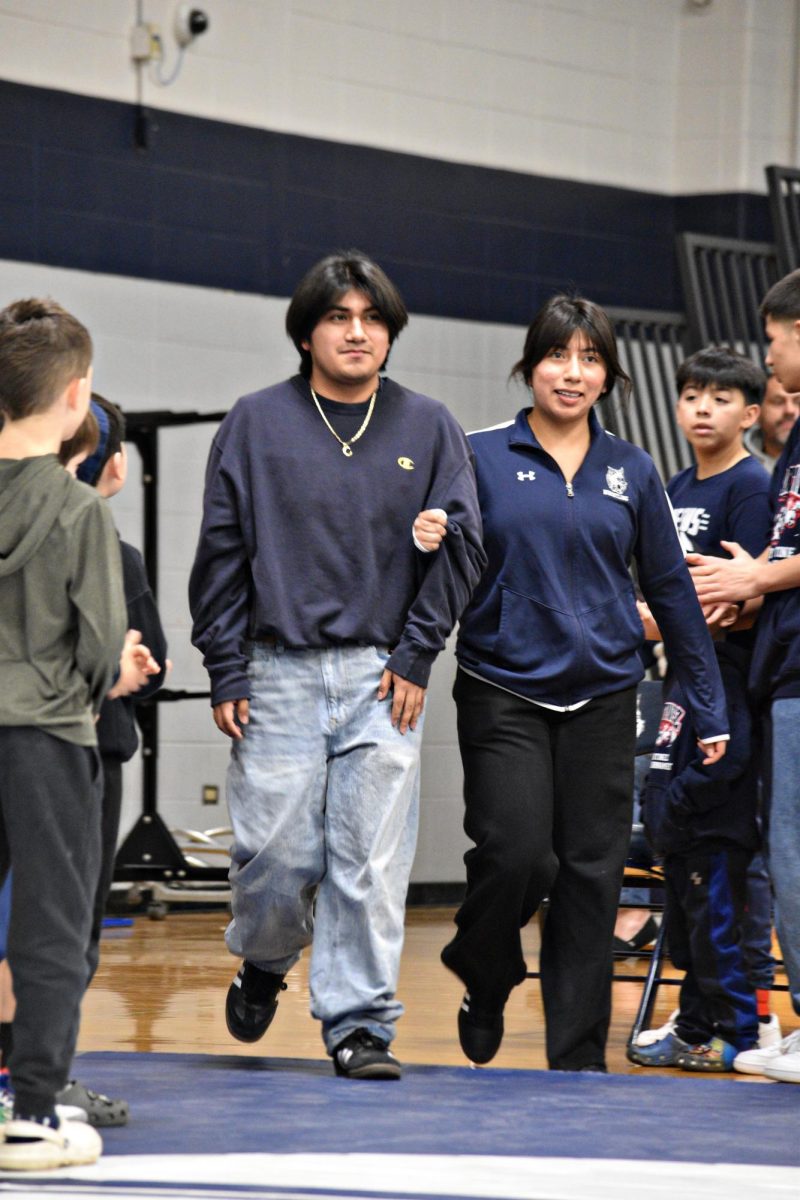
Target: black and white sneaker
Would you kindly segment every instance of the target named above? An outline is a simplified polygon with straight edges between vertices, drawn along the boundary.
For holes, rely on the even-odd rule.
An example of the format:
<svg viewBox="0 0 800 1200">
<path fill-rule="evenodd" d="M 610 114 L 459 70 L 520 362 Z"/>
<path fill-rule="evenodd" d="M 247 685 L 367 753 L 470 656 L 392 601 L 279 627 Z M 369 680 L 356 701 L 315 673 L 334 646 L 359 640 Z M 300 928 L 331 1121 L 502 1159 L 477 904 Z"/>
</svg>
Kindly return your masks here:
<svg viewBox="0 0 800 1200">
<path fill-rule="evenodd" d="M 460 1045 L 466 1057 L 474 1064 L 484 1065 L 493 1059 L 500 1047 L 504 1032 L 504 1020 L 502 1008 L 500 1011 L 478 1008 L 468 991 L 464 994 L 458 1013 L 458 1029 Z"/>
<path fill-rule="evenodd" d="M 402 1072 L 402 1066 L 389 1049 L 387 1043 L 363 1028 L 358 1028 L 335 1047 L 332 1057 L 337 1075 L 362 1079 L 400 1079 Z"/>
<path fill-rule="evenodd" d="M 258 1040 L 265 1034 L 277 1011 L 279 991 L 286 990 L 284 975 L 262 971 L 245 961 L 230 986 L 227 994 L 225 1011 L 227 1028 L 233 1037 L 240 1041 L 250 1043 Z"/>
</svg>

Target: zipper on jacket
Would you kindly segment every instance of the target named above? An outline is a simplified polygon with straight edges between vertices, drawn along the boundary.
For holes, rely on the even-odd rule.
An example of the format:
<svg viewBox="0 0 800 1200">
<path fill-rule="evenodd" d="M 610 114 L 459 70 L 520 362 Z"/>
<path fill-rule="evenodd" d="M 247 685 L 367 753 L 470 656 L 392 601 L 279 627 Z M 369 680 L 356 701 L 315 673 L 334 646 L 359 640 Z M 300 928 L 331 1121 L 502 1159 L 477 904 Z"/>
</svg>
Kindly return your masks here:
<svg viewBox="0 0 800 1200">
<path fill-rule="evenodd" d="M 574 498 L 574 492 L 573 485 L 570 481 L 565 483 L 567 495 L 570 498 Z"/>
</svg>

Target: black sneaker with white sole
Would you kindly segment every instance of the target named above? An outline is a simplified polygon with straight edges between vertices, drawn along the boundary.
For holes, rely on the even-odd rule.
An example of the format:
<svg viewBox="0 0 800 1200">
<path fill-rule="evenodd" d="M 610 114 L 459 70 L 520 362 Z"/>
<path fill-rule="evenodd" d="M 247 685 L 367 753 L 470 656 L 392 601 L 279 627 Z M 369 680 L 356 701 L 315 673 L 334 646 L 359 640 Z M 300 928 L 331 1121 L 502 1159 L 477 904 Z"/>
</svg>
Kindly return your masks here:
<svg viewBox="0 0 800 1200">
<path fill-rule="evenodd" d="M 484 1065 L 493 1059 L 500 1047 L 504 1032 L 504 1011 L 478 1007 L 468 991 L 464 995 L 458 1013 L 458 1029 L 460 1045 L 466 1057 L 474 1064 Z"/>
<path fill-rule="evenodd" d="M 402 1072 L 402 1067 L 385 1042 L 364 1028 L 357 1028 L 335 1047 L 332 1055 L 337 1076 L 362 1079 L 400 1079 Z"/>
<path fill-rule="evenodd" d="M 275 1016 L 280 991 L 286 990 L 284 975 L 262 971 L 245 961 L 230 986 L 227 994 L 225 1011 L 227 1028 L 233 1037 L 240 1041 L 250 1043 L 259 1040 L 264 1034 Z"/>
</svg>

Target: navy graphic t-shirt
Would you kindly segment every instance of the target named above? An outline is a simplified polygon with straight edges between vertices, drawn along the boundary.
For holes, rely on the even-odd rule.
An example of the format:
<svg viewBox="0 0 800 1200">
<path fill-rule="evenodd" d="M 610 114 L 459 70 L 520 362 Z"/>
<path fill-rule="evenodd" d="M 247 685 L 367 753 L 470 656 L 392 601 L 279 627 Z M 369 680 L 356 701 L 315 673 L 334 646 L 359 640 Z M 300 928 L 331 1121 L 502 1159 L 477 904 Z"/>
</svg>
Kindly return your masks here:
<svg viewBox="0 0 800 1200">
<path fill-rule="evenodd" d="M 768 543 L 772 522 L 772 510 L 769 497 L 770 477 L 765 468 L 753 457 L 747 457 L 727 470 L 705 479 L 697 479 L 695 466 L 676 474 L 666 487 L 675 513 L 677 528 L 685 553 L 695 552 L 729 558 L 729 554 L 721 549 L 721 540 L 738 542 L 752 557 L 757 557 Z"/>
<path fill-rule="evenodd" d="M 730 554 L 721 548 L 721 541 L 737 542 L 752 556 L 757 557 L 768 543 L 772 521 L 772 508 L 770 500 L 770 475 L 754 457 L 747 457 L 727 470 L 705 479 L 698 479 L 694 466 L 676 474 L 666 487 L 674 510 L 679 536 L 685 553 L 692 552 L 730 558 Z M 726 640 L 750 651 L 756 636 L 753 629 L 726 634 Z"/>
</svg>

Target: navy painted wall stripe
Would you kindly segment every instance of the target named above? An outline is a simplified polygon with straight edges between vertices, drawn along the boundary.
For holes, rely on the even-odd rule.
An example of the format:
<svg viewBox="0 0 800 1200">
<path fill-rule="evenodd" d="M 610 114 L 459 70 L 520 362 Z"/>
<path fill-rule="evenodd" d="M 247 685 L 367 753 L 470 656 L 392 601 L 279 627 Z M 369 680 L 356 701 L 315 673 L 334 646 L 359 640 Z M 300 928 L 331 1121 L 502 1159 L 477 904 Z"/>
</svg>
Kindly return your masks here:
<svg viewBox="0 0 800 1200">
<path fill-rule="evenodd" d="M 680 197 L 565 181 L 272 132 L 151 109 L 148 149 L 133 147 L 134 109 L 131 105 L 0 81 L 0 257 L 110 273 L 275 295 L 289 295 L 304 269 L 330 250 L 355 244 L 376 257 L 399 285 L 412 312 L 525 324 L 545 296 L 570 285 L 606 305 L 674 310 L 683 308 L 674 250 L 674 234 L 680 229 L 771 240 L 766 197 L 745 194 Z"/>
</svg>

